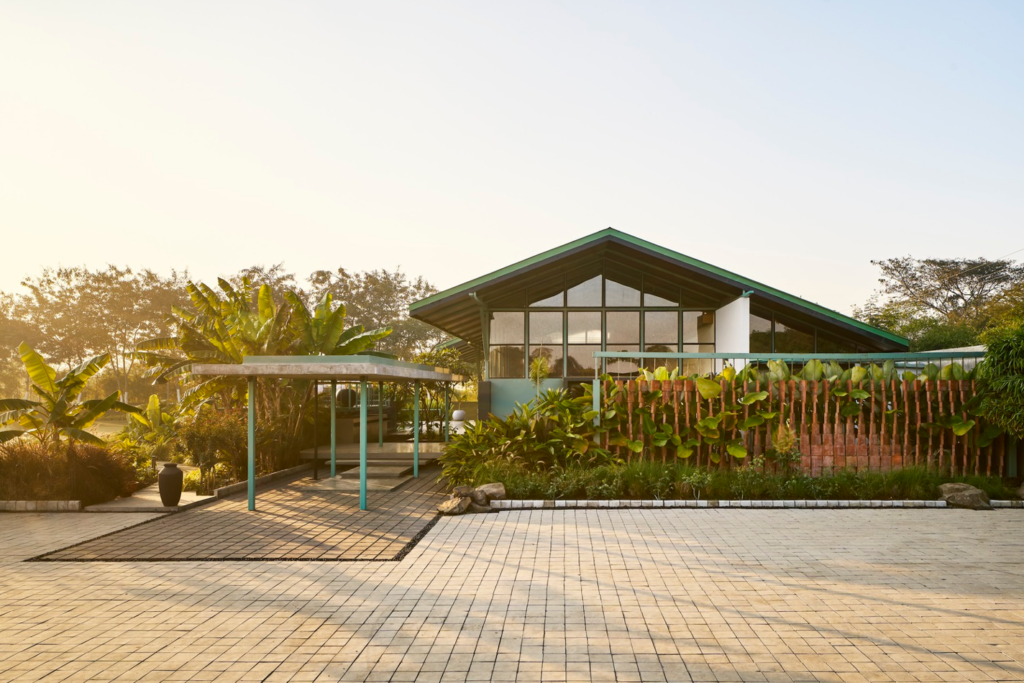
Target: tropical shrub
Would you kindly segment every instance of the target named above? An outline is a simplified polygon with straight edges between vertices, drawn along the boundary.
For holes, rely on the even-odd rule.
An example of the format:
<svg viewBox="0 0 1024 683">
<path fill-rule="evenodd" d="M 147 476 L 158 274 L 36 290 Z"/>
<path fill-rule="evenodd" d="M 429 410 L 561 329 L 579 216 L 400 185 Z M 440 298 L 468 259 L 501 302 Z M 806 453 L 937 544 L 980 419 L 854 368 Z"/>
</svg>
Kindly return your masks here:
<svg viewBox="0 0 1024 683">
<path fill-rule="evenodd" d="M 440 459 L 443 468 L 442 475 L 454 484 L 465 483 L 473 478 L 475 470 L 485 463 L 498 460 L 519 464 L 539 471 L 571 464 L 602 465 L 614 460 L 610 453 L 595 443 L 596 430 L 592 420 L 597 416 L 589 396 L 572 398 L 566 390 L 551 389 L 529 403 L 517 405 L 511 415 L 503 420 L 493 416 L 485 420 L 478 420 L 463 433 L 453 436 Z"/>
<path fill-rule="evenodd" d="M 72 441 L 62 443 L 42 442 L 37 440 L 17 439 L 0 444 L 0 500 L 80 500 L 84 506 L 106 502 L 123 495 L 131 495 L 137 488 L 135 468 L 130 458 L 124 454 L 91 444 Z"/>
<path fill-rule="evenodd" d="M 195 469 L 185 472 L 183 479 L 183 490 L 208 495 L 214 490 L 232 483 L 236 480 L 228 466 L 223 463 L 217 463 L 208 471 L 204 480 L 202 470 Z"/>
<path fill-rule="evenodd" d="M 211 408 L 206 408 L 197 412 L 193 419 L 185 422 L 179 428 L 175 443 L 179 452 L 186 456 L 187 462 L 200 469 L 198 492 L 210 494 L 215 486 L 213 474 L 215 467 L 222 465 L 232 472 L 236 481 L 246 477 L 247 455 L 247 430 L 245 413 L 240 410 L 217 411 Z"/>
<path fill-rule="evenodd" d="M 120 402 L 118 390 L 102 399 L 82 400 L 82 394 L 91 379 L 109 363 L 109 353 L 91 358 L 58 379 L 56 370 L 25 342 L 18 347 L 22 363 L 32 383 L 32 391 L 38 396 L 38 400 L 11 398 L 0 400 L 0 443 L 27 434 L 45 445 L 57 444 L 61 439 L 75 440 L 102 446 L 104 441 L 86 430 L 109 411 L 138 412 L 137 408 Z"/>
</svg>

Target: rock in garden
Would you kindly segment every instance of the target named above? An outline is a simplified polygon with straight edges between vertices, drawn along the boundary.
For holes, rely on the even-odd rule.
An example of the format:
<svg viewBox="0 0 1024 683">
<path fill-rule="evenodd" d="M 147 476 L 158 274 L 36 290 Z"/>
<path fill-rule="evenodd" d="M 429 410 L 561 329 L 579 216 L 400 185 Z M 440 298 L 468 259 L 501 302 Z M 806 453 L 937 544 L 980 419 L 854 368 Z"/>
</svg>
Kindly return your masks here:
<svg viewBox="0 0 1024 683">
<path fill-rule="evenodd" d="M 502 500 L 506 498 L 506 491 L 503 483 L 489 483 L 477 487 L 476 491 L 484 493 L 487 497 L 488 501 L 493 500 Z"/>
<path fill-rule="evenodd" d="M 463 485 L 454 487 L 451 494 L 452 498 L 469 497 L 473 490 L 474 490 L 472 486 Z"/>
<path fill-rule="evenodd" d="M 438 507 L 438 511 L 444 515 L 461 515 L 468 511 L 473 504 L 470 498 L 466 497 L 455 497 L 441 503 Z"/>
<path fill-rule="evenodd" d="M 488 505 L 480 505 L 474 502 L 470 504 L 469 512 L 474 513 L 488 513 L 497 512 L 498 509 L 492 508 Z"/>
<path fill-rule="evenodd" d="M 940 498 L 945 501 L 949 506 L 978 510 L 992 510 L 987 493 L 977 488 L 964 483 L 947 483 L 939 486 Z"/>
<path fill-rule="evenodd" d="M 469 496 L 475 505 L 480 506 L 487 506 L 489 502 L 489 499 L 486 493 L 477 488 L 470 492 Z"/>
</svg>

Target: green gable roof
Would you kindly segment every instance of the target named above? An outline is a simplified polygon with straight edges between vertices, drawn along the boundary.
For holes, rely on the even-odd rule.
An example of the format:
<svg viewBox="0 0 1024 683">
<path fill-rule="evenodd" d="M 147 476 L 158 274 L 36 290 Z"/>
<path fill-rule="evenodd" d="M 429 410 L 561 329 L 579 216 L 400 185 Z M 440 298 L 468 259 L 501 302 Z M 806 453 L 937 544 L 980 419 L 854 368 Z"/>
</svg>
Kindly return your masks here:
<svg viewBox="0 0 1024 683">
<path fill-rule="evenodd" d="M 515 263 L 413 303 L 410 307 L 410 315 L 429 322 L 428 316 L 420 317 L 430 309 L 437 309 L 442 302 L 468 294 L 488 285 L 562 257 L 566 257 L 579 250 L 604 242 L 616 242 L 656 256 L 673 263 L 701 272 L 751 293 L 769 297 L 797 309 L 809 312 L 905 348 L 909 343 L 904 337 L 874 327 L 856 319 L 833 310 L 710 264 L 612 228 L 608 228 L 589 235 Z"/>
</svg>

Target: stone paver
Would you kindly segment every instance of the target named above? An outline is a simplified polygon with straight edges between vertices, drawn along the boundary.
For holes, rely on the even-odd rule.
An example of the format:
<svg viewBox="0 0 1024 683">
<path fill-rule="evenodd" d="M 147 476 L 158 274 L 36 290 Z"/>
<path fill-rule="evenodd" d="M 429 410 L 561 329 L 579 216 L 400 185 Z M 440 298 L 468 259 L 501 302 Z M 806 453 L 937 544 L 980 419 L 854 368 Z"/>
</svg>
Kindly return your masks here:
<svg viewBox="0 0 1024 683">
<path fill-rule="evenodd" d="M 52 553 L 41 559 L 48 561 L 123 561 L 130 560 L 165 561 L 228 559 L 235 560 L 394 560 L 436 517 L 436 507 L 445 497 L 437 483 L 438 468 L 424 468 L 419 479 L 411 480 L 394 491 L 375 491 L 368 495 L 366 512 L 358 510 L 358 491 L 323 489 L 306 475 L 257 492 L 257 510 L 250 513 L 244 493 Z"/>
<path fill-rule="evenodd" d="M 10 563 L 38 551 L 40 543 L 19 542 L 26 532 L 58 544 L 75 534 L 65 528 L 84 516 L 118 525 L 111 515 L 0 515 L 0 554 L 9 560 L 0 573 L 0 680 L 495 681 L 973 681 L 1024 680 L 1024 513 L 1014 510 L 982 513 L 957 510 L 842 510 L 632 509 L 628 510 L 534 510 L 442 519 L 402 562 L 366 563 L 274 562 L 172 562 Z"/>
</svg>

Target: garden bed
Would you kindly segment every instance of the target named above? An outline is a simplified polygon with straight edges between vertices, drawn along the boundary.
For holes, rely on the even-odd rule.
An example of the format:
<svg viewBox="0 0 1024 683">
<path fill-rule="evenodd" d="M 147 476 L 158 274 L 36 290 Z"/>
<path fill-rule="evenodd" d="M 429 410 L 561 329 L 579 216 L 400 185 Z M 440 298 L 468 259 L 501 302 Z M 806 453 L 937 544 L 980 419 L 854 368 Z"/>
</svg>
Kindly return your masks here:
<svg viewBox="0 0 1024 683">
<path fill-rule="evenodd" d="M 682 508 L 801 509 L 821 509 L 882 508 L 895 509 L 918 508 L 943 509 L 952 508 L 943 500 L 692 500 L 497 500 L 489 502 L 492 508 L 500 510 L 543 509 L 577 509 Z M 992 508 L 1024 508 L 1024 500 L 991 500 Z"/>
</svg>

